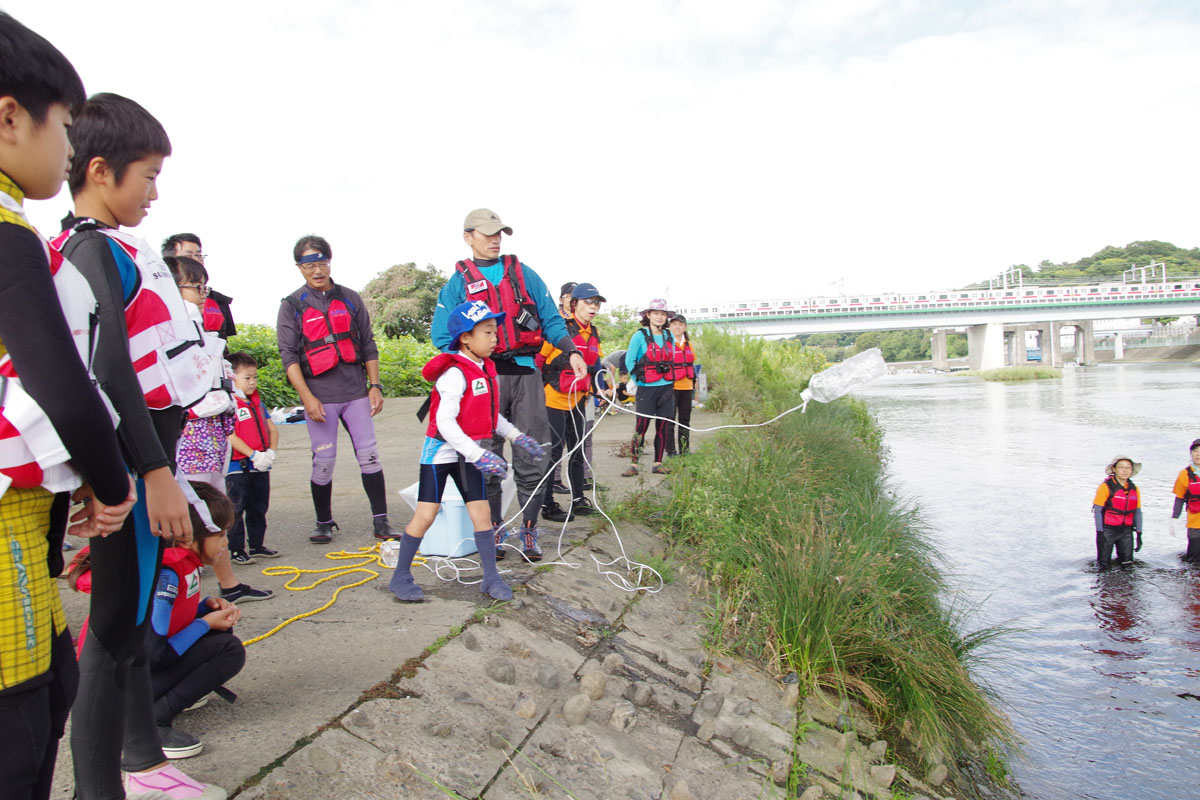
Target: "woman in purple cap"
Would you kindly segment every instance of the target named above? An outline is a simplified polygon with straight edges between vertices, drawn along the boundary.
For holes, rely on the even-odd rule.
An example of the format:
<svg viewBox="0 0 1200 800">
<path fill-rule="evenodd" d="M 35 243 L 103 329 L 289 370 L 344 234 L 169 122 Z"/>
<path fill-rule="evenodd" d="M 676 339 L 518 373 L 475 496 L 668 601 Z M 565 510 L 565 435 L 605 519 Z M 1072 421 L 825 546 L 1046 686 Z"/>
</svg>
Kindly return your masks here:
<svg viewBox="0 0 1200 800">
<path fill-rule="evenodd" d="M 652 473 L 662 474 L 668 471 L 662 464 L 667 442 L 673 427 L 675 366 L 673 360 L 674 342 L 670 332 L 665 329 L 669 314 L 667 303 L 664 299 L 655 298 L 642 311 L 641 328 L 632 335 L 625 356 L 626 367 L 637 382 L 636 408 L 638 415 L 631 448 L 632 466 L 622 473 L 625 478 L 639 474 L 638 462 L 651 416 L 655 417 L 654 458 Z"/>
</svg>

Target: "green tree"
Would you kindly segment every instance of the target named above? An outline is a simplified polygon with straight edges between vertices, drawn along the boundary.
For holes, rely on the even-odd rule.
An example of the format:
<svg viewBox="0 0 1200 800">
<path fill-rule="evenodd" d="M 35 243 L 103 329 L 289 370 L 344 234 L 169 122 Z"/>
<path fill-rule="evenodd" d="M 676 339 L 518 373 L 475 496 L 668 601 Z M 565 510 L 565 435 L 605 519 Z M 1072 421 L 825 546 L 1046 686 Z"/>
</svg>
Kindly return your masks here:
<svg viewBox="0 0 1200 800">
<path fill-rule="evenodd" d="M 371 280 L 362 290 L 361 295 L 371 316 L 378 335 L 391 339 L 409 336 L 418 341 L 429 341 L 431 324 L 438 294 L 448 278 L 431 265 L 419 269 L 413 261 L 390 267 Z"/>
<path fill-rule="evenodd" d="M 605 353 L 609 353 L 626 348 L 634 331 L 640 326 L 640 314 L 633 308 L 626 306 L 616 306 L 599 312 L 594 321 L 600 335 L 603 349 Z"/>
</svg>

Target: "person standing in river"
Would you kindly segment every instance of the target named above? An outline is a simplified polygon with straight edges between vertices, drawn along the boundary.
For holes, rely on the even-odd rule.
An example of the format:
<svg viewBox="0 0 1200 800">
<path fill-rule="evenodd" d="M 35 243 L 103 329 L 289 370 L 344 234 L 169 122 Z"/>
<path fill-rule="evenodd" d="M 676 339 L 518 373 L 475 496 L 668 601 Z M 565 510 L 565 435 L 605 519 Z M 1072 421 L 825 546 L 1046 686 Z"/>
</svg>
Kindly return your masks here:
<svg viewBox="0 0 1200 800">
<path fill-rule="evenodd" d="M 1097 489 L 1093 504 L 1097 551 L 1097 565 L 1102 570 L 1111 567 L 1112 550 L 1115 544 L 1119 565 L 1126 566 L 1133 562 L 1133 552 L 1140 550 L 1142 543 L 1142 514 L 1139 490 L 1131 479 L 1141 469 L 1141 464 L 1123 455 L 1112 459 L 1106 469 L 1106 479 Z M 1134 533 L 1138 542 L 1134 547 Z"/>
<path fill-rule="evenodd" d="M 1177 535 L 1175 520 L 1179 518 L 1186 505 L 1187 512 L 1187 548 L 1183 558 L 1185 562 L 1200 563 L 1200 438 L 1192 442 L 1189 449 L 1192 463 L 1181 470 L 1175 482 L 1173 491 L 1175 498 L 1169 529 L 1172 536 Z"/>
</svg>

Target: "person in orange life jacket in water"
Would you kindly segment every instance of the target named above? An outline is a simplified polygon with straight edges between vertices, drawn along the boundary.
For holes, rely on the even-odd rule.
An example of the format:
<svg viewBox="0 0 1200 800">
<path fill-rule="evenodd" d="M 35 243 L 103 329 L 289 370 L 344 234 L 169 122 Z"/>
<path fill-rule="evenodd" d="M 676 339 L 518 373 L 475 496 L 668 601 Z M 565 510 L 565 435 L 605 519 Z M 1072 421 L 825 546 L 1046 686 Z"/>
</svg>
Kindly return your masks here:
<svg viewBox="0 0 1200 800">
<path fill-rule="evenodd" d="M 216 333 L 222 340 L 238 334 L 230 306 L 234 299 L 209 287 L 201 306 L 204 330 Z M 206 267 L 206 255 L 202 250 L 201 240 L 193 233 L 179 233 L 171 236 L 164 240 L 161 247 L 162 256 L 181 256 L 193 259 Z M 207 285 L 209 277 L 206 269 L 203 282 Z"/>
<path fill-rule="evenodd" d="M 323 237 L 312 235 L 300 238 L 292 249 L 296 264 L 306 284 L 282 300 L 277 320 L 277 341 L 283 365 L 304 406 L 313 457 L 313 466 L 310 486 L 316 515 L 316 526 L 309 538 L 313 544 L 329 544 L 336 526 L 332 511 L 332 481 L 336 456 L 339 420 L 347 430 L 359 464 L 362 483 L 371 505 L 375 538 L 382 540 L 398 536 L 388 523 L 385 481 L 372 418 L 384 407 L 377 348 L 372 331 L 369 313 L 357 292 L 334 283 L 330 275 L 332 248 Z"/>
<path fill-rule="evenodd" d="M 495 435 L 512 442 L 515 449 L 525 452 L 533 459 L 542 459 L 546 453 L 540 444 L 514 426 L 501 412 L 500 386 L 490 355 L 496 347 L 498 321 L 504 320 L 504 312 L 492 312 L 482 300 L 457 305 L 446 318 L 447 329 L 459 346 L 456 353 L 443 353 L 430 360 L 421 371 L 425 378 L 434 382 L 431 400 L 431 414 L 421 458 L 417 508 L 401 539 L 397 565 L 389 586 L 399 601 L 420 602 L 425 596 L 411 575 L 411 564 L 423 537 L 437 516 L 447 478 L 454 481 L 474 526 L 474 537 L 484 575 L 479 591 L 503 602 L 512 599 L 512 592 L 496 569 L 497 556 L 484 475 L 505 475 L 508 466 L 502 457 L 484 448 Z"/>
<path fill-rule="evenodd" d="M 1175 498 L 1169 529 L 1172 536 L 1176 535 L 1175 520 L 1179 518 L 1185 506 L 1187 510 L 1187 548 L 1182 560 L 1193 563 L 1200 563 L 1200 438 L 1190 444 L 1190 455 L 1192 463 L 1181 471 L 1175 482 L 1173 491 Z"/>
<path fill-rule="evenodd" d="M 235 396 L 236 408 L 235 432 L 228 438 L 233 454 L 226 479 L 226 489 L 234 508 L 234 523 L 229 534 L 231 558 L 235 564 L 253 564 L 256 558 L 279 558 L 279 552 L 265 546 L 266 515 L 269 508 L 270 474 L 275 458 L 275 449 L 278 443 L 278 430 L 273 423 L 257 391 L 258 365 L 256 359 L 247 352 L 241 351 L 228 356 L 234 372 L 234 384 L 243 396 Z"/>
<path fill-rule="evenodd" d="M 587 432 L 586 406 L 592 392 L 592 376 L 603 368 L 600 335 L 592 324 L 605 299 L 591 283 L 580 283 L 573 288 L 570 306 L 572 316 L 567 322 L 568 330 L 588 365 L 589 375 L 580 380 L 568 369 L 561 350 L 548 342 L 543 344 L 541 355 L 546 407 L 552 432 L 551 460 L 555 462 L 561 459 L 564 450 L 571 452 L 567 468 L 571 497 L 571 509 L 565 511 L 553 498 L 553 487 L 546 486 L 542 515 L 548 521 L 565 522 L 577 515 L 595 515 L 596 510 L 584 495 L 584 449 L 576 447 Z"/>
<path fill-rule="evenodd" d="M 500 381 L 501 414 L 539 443 L 549 441 L 550 432 L 542 381 L 534 359 L 544 340 L 554 343 L 568 355 L 570 367 L 578 378 L 587 374 L 587 365 L 571 339 L 562 316 L 541 277 L 512 254 L 501 256 L 501 235 L 513 233 L 494 212 L 479 208 L 466 215 L 463 238 L 471 251 L 471 258 L 458 262 L 453 273 L 440 292 L 431 327 L 432 343 L 444 352 L 451 352 L 458 346 L 447 325 L 453 309 L 469 300 L 483 300 L 493 312 L 505 312 L 505 318 L 498 324 L 498 344 L 492 357 Z M 523 553 L 528 560 L 540 560 L 542 553 L 537 524 L 548 461 L 538 461 L 516 448 L 512 457 L 514 476 L 523 518 L 521 533 Z M 488 476 L 488 495 L 497 548 L 508 534 L 502 527 L 501 476 Z M 504 439 L 496 436 L 489 447 L 496 455 L 503 456 Z"/>
<path fill-rule="evenodd" d="M 1111 460 L 1106 469 L 1107 478 L 1097 489 L 1094 500 L 1093 509 L 1096 533 L 1097 563 L 1102 570 L 1111 567 L 1112 548 L 1116 546 L 1118 561 L 1122 565 L 1132 564 L 1133 553 L 1142 548 L 1142 515 L 1140 493 L 1130 478 L 1139 471 L 1142 465 L 1127 457 L 1119 456 Z M 1137 539 L 1136 548 L 1133 541 L 1135 531 Z"/>
<path fill-rule="evenodd" d="M 641 328 L 633 333 L 625 357 L 625 365 L 637 383 L 636 410 L 640 416 L 636 420 L 631 449 L 633 464 L 621 474 L 624 478 L 638 475 L 638 462 L 651 416 L 656 417 L 652 472 L 658 474 L 669 471 L 661 464 L 665 454 L 667 440 L 674 426 L 674 390 L 675 370 L 671 355 L 674 345 L 671 333 L 665 329 L 669 315 L 666 300 L 656 298 L 642 311 Z"/>
<path fill-rule="evenodd" d="M 158 575 L 151 613 L 151 634 L 148 638 L 155 720 L 166 759 L 181 759 L 199 754 L 204 747 L 198 738 L 170 727 L 176 716 L 216 690 L 232 702 L 232 695 L 221 686 L 240 672 L 245 662 L 244 646 L 231 630 L 240 618 L 240 608 L 222 598 L 201 596 L 200 567 L 221 561 L 227 546 L 226 534 L 234 520 L 232 504 L 224 494 L 207 483 L 190 482 L 200 506 L 192 506 L 193 539 L 190 545 L 166 548 Z M 90 553 L 86 548 L 72 562 L 68 583 L 78 591 L 91 592 Z M 155 773 L 168 765 L 165 761 L 138 777 L 138 784 L 126 788 L 131 796 L 140 791 L 149 792 L 168 779 Z M 87 638 L 87 625 L 85 621 L 80 647 Z"/>
</svg>

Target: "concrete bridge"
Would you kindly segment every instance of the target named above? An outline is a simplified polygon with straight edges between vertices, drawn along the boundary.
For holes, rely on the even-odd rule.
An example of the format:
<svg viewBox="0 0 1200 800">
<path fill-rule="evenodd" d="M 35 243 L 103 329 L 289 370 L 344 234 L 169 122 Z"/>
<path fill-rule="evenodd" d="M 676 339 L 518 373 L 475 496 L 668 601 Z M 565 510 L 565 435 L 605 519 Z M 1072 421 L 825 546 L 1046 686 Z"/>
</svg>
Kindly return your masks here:
<svg viewBox="0 0 1200 800">
<path fill-rule="evenodd" d="M 1143 272 L 1142 280 L 1074 285 L 1026 285 L 1019 279 L 986 289 L 945 290 L 896 294 L 845 294 L 786 299 L 727 301 L 678 308 L 692 324 L 720 326 L 766 338 L 788 338 L 800 334 L 927 328 L 933 329 L 933 358 L 935 367 L 946 369 L 946 332 L 965 331 L 968 337 L 968 358 L 972 369 L 991 369 L 1026 362 L 1026 331 L 1037 331 L 1049 364 L 1061 367 L 1060 334 L 1063 328 L 1074 327 L 1077 339 L 1077 362 L 1085 366 L 1095 364 L 1093 324 L 1098 319 L 1200 315 L 1200 276 L 1145 281 L 1145 268 L 1135 268 Z"/>
</svg>

